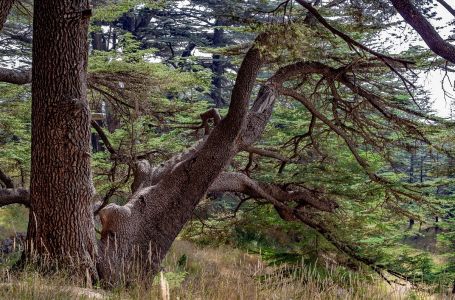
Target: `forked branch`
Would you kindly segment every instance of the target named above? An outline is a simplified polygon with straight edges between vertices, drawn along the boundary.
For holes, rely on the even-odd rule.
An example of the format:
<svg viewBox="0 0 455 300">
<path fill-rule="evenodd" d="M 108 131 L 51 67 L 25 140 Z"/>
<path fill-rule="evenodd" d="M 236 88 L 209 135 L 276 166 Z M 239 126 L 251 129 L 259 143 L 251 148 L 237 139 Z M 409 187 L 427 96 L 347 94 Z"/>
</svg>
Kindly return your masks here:
<svg viewBox="0 0 455 300">
<path fill-rule="evenodd" d="M 320 211 L 332 212 L 339 206 L 334 200 L 328 199 L 321 193 L 318 193 L 301 188 L 293 190 L 287 190 L 283 189 L 277 185 L 258 182 L 241 173 L 229 172 L 222 172 L 210 187 L 208 192 L 238 192 L 259 199 L 265 199 L 272 203 L 283 203 L 281 204 L 291 203 L 295 206 L 300 207 L 310 206 Z"/>
</svg>

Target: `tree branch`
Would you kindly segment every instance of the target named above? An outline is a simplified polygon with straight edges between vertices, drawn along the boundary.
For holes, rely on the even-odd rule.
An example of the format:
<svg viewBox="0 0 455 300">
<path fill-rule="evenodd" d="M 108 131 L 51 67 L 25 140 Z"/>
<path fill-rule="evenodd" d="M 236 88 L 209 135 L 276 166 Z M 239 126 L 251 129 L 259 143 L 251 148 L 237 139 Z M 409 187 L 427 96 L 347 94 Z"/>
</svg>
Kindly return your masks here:
<svg viewBox="0 0 455 300">
<path fill-rule="evenodd" d="M 442 0 L 435 0 L 438 2 L 448 11 L 452 14 L 453 17 L 455 17 L 455 9 L 450 6 L 446 1 Z"/>
<path fill-rule="evenodd" d="M 331 32 L 335 35 L 339 36 L 342 39 L 350 46 L 354 46 L 367 52 L 375 56 L 384 61 L 396 61 L 401 63 L 404 65 L 412 64 L 413 62 L 411 61 L 393 57 L 382 54 L 376 51 L 371 49 L 351 38 L 351 37 L 335 28 L 328 23 L 325 18 L 321 16 L 317 10 L 311 4 L 304 0 L 295 0 L 300 4 L 312 14 L 313 14 L 318 21 Z"/>
<path fill-rule="evenodd" d="M 255 182 L 255 181 L 243 174 L 239 173 L 231 173 L 223 172 L 209 188 L 209 192 L 224 192 L 228 191 L 235 192 L 240 192 L 255 198 L 261 198 L 271 203 L 277 211 L 281 218 L 287 221 L 299 221 L 314 229 L 318 232 L 340 251 L 362 263 L 367 265 L 382 276 L 382 269 L 402 279 L 407 279 L 400 274 L 383 266 L 377 265 L 375 261 L 359 255 L 357 250 L 350 245 L 341 241 L 334 235 L 330 229 L 317 219 L 320 219 L 304 206 L 300 205 L 293 207 L 286 205 L 285 202 L 295 201 L 306 204 L 320 211 L 333 212 L 338 206 L 335 201 L 321 198 L 307 191 L 285 191 L 274 185 Z"/>
<path fill-rule="evenodd" d="M 329 228 L 315 218 L 310 214 L 306 212 L 302 212 L 293 210 L 293 217 L 298 220 L 317 231 L 328 241 L 338 249 L 338 250 L 352 258 L 370 267 L 377 273 L 385 280 L 390 283 L 388 279 L 383 275 L 383 270 L 399 278 L 405 280 L 409 280 L 405 276 L 395 271 L 390 269 L 385 266 L 379 265 L 373 260 L 366 257 L 361 256 L 358 250 L 346 243 L 339 240 L 332 232 Z"/>
<path fill-rule="evenodd" d="M 279 91 L 284 95 L 289 96 L 295 99 L 301 103 L 316 117 L 328 126 L 332 130 L 339 135 L 343 139 L 353 155 L 359 164 L 366 172 L 370 178 L 374 181 L 378 181 L 379 178 L 373 173 L 369 170 L 370 168 L 368 163 L 362 158 L 358 152 L 354 142 L 348 137 L 345 131 L 337 126 L 321 113 L 320 113 L 312 103 L 302 95 L 295 91 L 291 89 L 284 88 L 280 88 Z"/>
<path fill-rule="evenodd" d="M 120 185 L 115 185 L 111 187 L 105 195 L 102 200 L 95 204 L 94 209 L 94 214 L 95 216 L 99 214 L 99 213 L 103 208 L 109 204 L 109 200 L 120 187 Z"/>
<path fill-rule="evenodd" d="M 320 211 L 333 212 L 339 205 L 333 200 L 323 198 L 321 193 L 311 192 L 304 189 L 289 191 L 284 190 L 277 185 L 258 182 L 241 173 L 229 172 L 222 172 L 212 184 L 207 192 L 237 192 L 245 194 L 255 198 L 261 198 L 267 200 L 272 203 L 283 203 L 295 202 L 301 207 L 308 205 Z"/>
<path fill-rule="evenodd" d="M 413 27 L 422 38 L 429 48 L 436 54 L 442 57 L 448 61 L 455 64 L 455 46 L 447 42 L 442 38 L 431 24 L 423 15 L 413 4 L 410 0 L 390 0 L 394 7 L 408 24 Z M 299 2 L 302 0 L 298 0 Z"/>
<path fill-rule="evenodd" d="M 286 205 L 284 201 L 280 201 L 266 194 L 261 198 L 263 198 L 272 204 L 282 219 L 288 221 L 299 221 L 314 229 L 319 233 L 336 248 L 350 257 L 370 267 L 382 277 L 388 281 L 383 275 L 381 271 L 385 271 L 395 276 L 407 280 L 406 277 L 382 265 L 377 265 L 375 261 L 360 255 L 356 249 L 347 243 L 340 241 L 326 225 L 320 221 L 317 215 L 309 210 L 298 206 L 294 208 Z M 221 189 L 232 184 L 232 188 L 240 192 L 252 193 L 254 198 L 256 192 L 263 194 L 257 184 L 251 181 L 251 179 L 242 174 L 245 177 L 241 179 L 235 179 L 239 182 L 236 183 L 228 178 L 224 178 L 224 182 L 227 182 L 227 184 L 219 182 L 219 186 L 214 185 L 213 189 Z M 235 174 L 223 173 L 220 178 L 236 176 Z M 329 206 L 328 209 L 322 211 L 331 211 L 338 206 Z M 336 205 L 336 202 L 327 202 L 332 205 Z M 218 180 L 213 183 L 218 185 Z M 314 208 L 321 210 L 318 206 Z M 241 189 L 245 186 L 245 189 Z M 254 188 L 252 192 L 250 190 Z"/>
<path fill-rule="evenodd" d="M 32 75 L 31 70 L 14 70 L 0 67 L 0 82 L 3 82 L 15 84 L 19 84 L 19 85 L 31 83 L 32 77 Z"/>
<path fill-rule="evenodd" d="M 290 162 L 291 160 L 281 155 L 280 153 L 273 151 L 265 149 L 262 149 L 251 146 L 244 146 L 246 147 L 242 147 L 241 150 L 244 151 L 251 153 L 257 154 L 261 156 L 273 158 L 279 160 L 283 162 Z"/>
<path fill-rule="evenodd" d="M 91 123 L 92 126 L 96 131 L 100 137 L 106 147 L 111 154 L 112 155 L 116 155 L 117 152 L 116 151 L 113 147 L 105 133 L 101 127 L 96 121 L 92 120 Z"/>
<path fill-rule="evenodd" d="M 3 206 L 13 204 L 21 204 L 27 207 L 30 207 L 29 192 L 28 190 L 22 188 L 14 189 L 9 188 L 7 189 L 0 189 L 0 207 Z"/>
<path fill-rule="evenodd" d="M 109 276 L 116 276 L 121 267 L 121 263 L 118 259 L 118 251 L 124 255 L 131 255 L 133 248 L 138 249 L 143 257 L 151 257 L 144 266 L 153 272 L 157 272 L 160 264 L 175 238 L 183 226 L 192 216 L 192 212 L 211 184 L 218 176 L 237 152 L 237 139 L 245 124 L 247 116 L 249 99 L 256 81 L 256 77 L 263 62 L 259 48 L 256 44 L 247 52 L 238 72 L 236 82 L 232 91 L 230 107 L 226 117 L 218 124 L 194 152 L 185 160 L 178 162 L 157 184 L 141 188 L 131 197 L 126 205 L 122 206 L 111 204 L 102 209 L 99 213 L 102 224 L 101 241 L 101 250 L 106 252 L 105 258 L 107 262 L 101 263 L 100 272 Z M 108 248 L 111 243 L 118 245 L 117 249 Z M 261 35 L 256 42 L 260 42 L 265 36 Z M 154 178 L 152 170 L 150 178 Z"/>
<path fill-rule="evenodd" d="M 13 189 L 14 187 L 14 183 L 12 179 L 0 169 L 0 181 L 2 181 L 4 183 L 5 187 L 9 189 Z"/>
</svg>

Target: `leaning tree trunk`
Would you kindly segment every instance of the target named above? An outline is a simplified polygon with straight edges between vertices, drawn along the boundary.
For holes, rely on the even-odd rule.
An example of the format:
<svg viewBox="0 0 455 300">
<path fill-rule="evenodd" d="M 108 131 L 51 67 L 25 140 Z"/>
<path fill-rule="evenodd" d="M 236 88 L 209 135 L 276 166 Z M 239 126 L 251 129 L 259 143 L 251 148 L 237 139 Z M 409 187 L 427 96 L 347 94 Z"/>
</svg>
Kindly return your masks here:
<svg viewBox="0 0 455 300">
<path fill-rule="evenodd" d="M 191 219 L 194 209 L 211 185 L 238 151 L 238 139 L 239 135 L 246 124 L 249 98 L 255 83 L 256 76 L 262 63 L 261 55 L 258 47 L 253 47 L 247 53 L 239 70 L 236 82 L 231 97 L 231 102 L 228 114 L 213 130 L 206 140 L 192 150 L 176 163 L 150 170 L 147 162 L 138 166 L 138 173 L 143 173 L 144 178 L 135 181 L 133 185 L 136 191 L 127 204 L 123 206 L 112 204 L 100 211 L 100 217 L 102 225 L 101 240 L 101 246 L 104 260 L 100 264 L 101 276 L 110 281 L 117 281 L 121 279 L 131 280 L 131 276 L 155 274 L 159 269 L 160 264 L 174 240 L 186 222 Z"/>
<path fill-rule="evenodd" d="M 42 0 L 34 2 L 34 15 L 32 105 L 32 157 L 30 195 L 31 205 L 25 257 L 29 260 L 36 257 L 40 261 L 64 263 L 65 267 L 94 271 L 96 254 L 97 250 L 91 201 L 94 194 L 91 178 L 90 157 L 90 114 L 86 95 L 87 39 L 90 10 L 88 0 L 67 0 L 63 1 Z"/>
</svg>

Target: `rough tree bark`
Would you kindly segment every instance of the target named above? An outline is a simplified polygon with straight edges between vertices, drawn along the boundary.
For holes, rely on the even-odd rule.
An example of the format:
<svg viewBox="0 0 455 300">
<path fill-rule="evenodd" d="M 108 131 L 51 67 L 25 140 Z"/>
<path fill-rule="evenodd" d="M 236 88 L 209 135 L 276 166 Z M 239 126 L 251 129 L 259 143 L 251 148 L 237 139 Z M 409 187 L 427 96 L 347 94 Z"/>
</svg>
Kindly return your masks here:
<svg viewBox="0 0 455 300">
<path fill-rule="evenodd" d="M 221 192 L 230 191 L 240 192 L 258 198 L 263 198 L 273 205 L 285 220 L 301 220 L 305 215 L 304 222 L 310 226 L 315 226 L 308 215 L 308 208 L 320 211 L 332 212 L 338 207 L 336 202 L 324 198 L 322 194 L 304 189 L 289 191 L 275 185 L 256 182 L 244 174 L 222 172 L 226 164 L 239 150 L 251 151 L 251 145 L 259 139 L 270 118 L 278 89 L 287 79 L 306 73 L 321 72 L 321 66 L 306 62 L 300 67 L 291 66 L 282 68 L 262 86 L 238 135 L 233 132 L 227 134 L 222 126 L 229 120 L 229 116 L 216 126 L 212 133 L 187 152 L 172 159 L 158 167 L 152 168 L 147 160 L 137 161 L 132 189 L 134 193 L 128 204 L 122 207 L 114 204 L 109 205 L 100 211 L 100 217 L 102 224 L 102 247 L 105 259 L 100 265 L 101 274 L 110 281 L 119 281 L 118 274 L 126 275 L 146 271 L 156 272 L 162 259 L 181 228 L 190 218 L 195 207 L 205 192 Z M 253 47 L 244 60 L 234 89 L 230 111 L 238 110 L 239 102 L 235 103 L 236 97 L 248 98 L 254 74 L 243 69 L 259 60 L 252 55 L 256 51 Z M 141 261 L 140 268 L 135 270 L 130 269 L 135 258 Z M 285 202 L 292 202 L 298 204 L 293 208 Z M 235 121 L 239 122 L 243 111 Z M 318 224 L 318 230 L 326 230 Z M 244 87 L 245 80 L 250 82 Z M 146 263 L 148 268 L 142 269 Z"/>
<path fill-rule="evenodd" d="M 111 204 L 100 211 L 102 248 L 105 259 L 100 265 L 101 274 L 110 281 L 118 281 L 118 274 L 126 275 L 146 271 L 156 272 L 162 259 L 182 227 L 191 217 L 195 207 L 206 192 L 235 191 L 266 199 L 276 207 L 281 214 L 289 214 L 284 203 L 290 201 L 298 202 L 298 209 L 310 206 L 320 211 L 333 211 L 337 206 L 335 202 L 322 198 L 318 195 L 305 190 L 295 191 L 286 191 L 277 186 L 255 182 L 243 174 L 222 172 L 225 166 L 238 151 L 249 149 L 251 145 L 259 139 L 271 115 L 277 94 L 276 87 L 282 84 L 287 78 L 306 72 L 310 73 L 321 70 L 308 63 L 306 70 L 299 69 L 299 73 L 292 68 L 283 72 L 278 72 L 262 86 L 244 122 L 246 105 L 260 62 L 258 49 L 252 48 L 245 57 L 239 72 L 233 92 L 228 116 L 218 124 L 207 138 L 201 141 L 188 151 L 155 168 L 151 167 L 147 160 L 137 161 L 134 181 L 132 187 L 134 194 L 125 206 Z M 130 260 L 140 260 L 141 269 L 131 270 L 135 265 Z M 142 269 L 146 264 L 148 268 Z"/>
<path fill-rule="evenodd" d="M 27 249 L 24 257 L 29 260 L 36 258 L 40 261 L 46 259 L 56 262 L 63 262 L 66 267 L 71 268 L 74 261 L 77 271 L 83 271 L 87 268 L 94 274 L 97 249 L 92 208 L 92 198 L 94 194 L 90 164 L 90 114 L 86 96 L 87 40 L 90 11 L 88 0 L 68 0 L 62 1 L 43 0 L 35 1 L 34 14 L 32 105 L 32 152 L 30 198 L 31 205 L 27 238 Z"/>
<path fill-rule="evenodd" d="M 140 261 L 141 269 L 137 272 L 158 272 L 160 264 L 175 238 L 185 224 L 191 217 L 194 209 L 211 184 L 223 170 L 236 153 L 237 139 L 244 125 L 248 109 L 248 101 L 256 80 L 256 76 L 262 63 L 261 55 L 259 49 L 253 46 L 246 55 L 239 70 L 235 86 L 232 92 L 230 109 L 227 115 L 213 130 L 201 146 L 184 160 L 179 162 L 168 172 L 162 172 L 160 178 L 156 184 L 138 189 L 125 206 L 120 206 L 112 204 L 100 211 L 100 218 L 102 223 L 101 242 L 104 260 L 100 265 L 100 271 L 102 275 L 110 280 L 118 280 L 117 276 L 122 270 L 126 276 L 134 271 L 127 268 L 136 265 L 131 263 L 133 259 Z M 148 176 L 154 176 L 153 172 Z"/>
</svg>

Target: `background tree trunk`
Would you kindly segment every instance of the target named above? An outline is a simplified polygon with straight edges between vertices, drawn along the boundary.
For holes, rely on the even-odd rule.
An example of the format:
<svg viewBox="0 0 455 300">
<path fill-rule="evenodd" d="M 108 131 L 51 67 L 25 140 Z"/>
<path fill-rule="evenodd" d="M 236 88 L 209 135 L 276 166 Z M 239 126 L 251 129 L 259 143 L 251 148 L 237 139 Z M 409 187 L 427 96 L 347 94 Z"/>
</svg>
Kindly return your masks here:
<svg viewBox="0 0 455 300">
<path fill-rule="evenodd" d="M 0 2 L 0 32 L 3 28 L 3 26 L 6 21 L 8 15 L 10 11 L 15 0 L 3 0 L 1 1 Z"/>
<path fill-rule="evenodd" d="M 213 100 L 216 107 L 221 107 L 227 104 L 225 101 L 222 94 L 222 84 L 224 72 L 224 67 L 225 69 L 223 58 L 220 54 L 212 54 L 212 67 L 211 65 L 212 72 L 212 87 L 210 95 Z M 215 28 L 213 33 L 212 46 L 215 47 L 219 47 L 223 46 L 224 40 L 224 28 Z M 215 23 L 215 26 L 223 26 L 224 24 L 222 19 L 218 18 Z"/>
<path fill-rule="evenodd" d="M 42 0 L 35 1 L 34 12 L 32 105 L 32 155 L 30 196 L 31 204 L 27 241 L 26 259 L 36 258 L 40 261 L 45 258 L 55 262 L 63 262 L 69 268 L 83 269 L 90 268 L 94 273 L 95 259 L 97 252 L 91 200 L 94 194 L 90 165 L 90 113 L 86 96 L 87 40 L 90 12 L 88 0 L 70 0 L 62 1 Z"/>
</svg>

